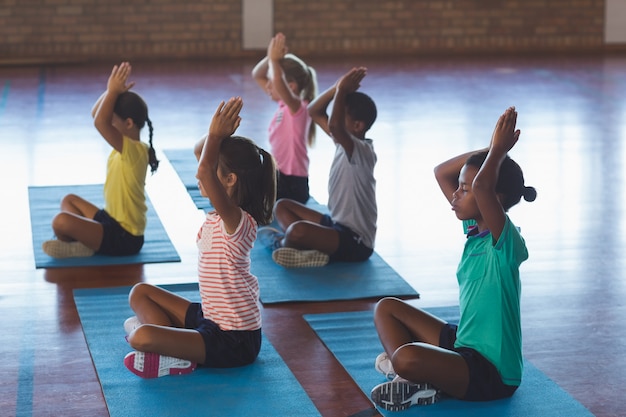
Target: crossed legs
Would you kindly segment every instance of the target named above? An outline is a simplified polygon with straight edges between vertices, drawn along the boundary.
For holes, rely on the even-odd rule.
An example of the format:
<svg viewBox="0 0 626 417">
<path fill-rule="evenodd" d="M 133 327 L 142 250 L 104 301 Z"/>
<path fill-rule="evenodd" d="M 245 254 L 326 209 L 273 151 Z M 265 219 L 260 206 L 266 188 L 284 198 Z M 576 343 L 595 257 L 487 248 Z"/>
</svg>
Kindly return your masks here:
<svg viewBox="0 0 626 417">
<path fill-rule="evenodd" d="M 385 350 L 391 359 L 394 372 L 403 378 L 416 383 L 427 382 L 432 384 L 447 394 L 461 399 L 466 393 L 469 382 L 469 371 L 465 360 L 456 352 L 439 347 L 439 336 L 445 322 L 432 315 L 397 298 L 386 297 L 379 301 L 375 308 L 374 319 L 378 334 Z"/>
<path fill-rule="evenodd" d="M 101 224 L 93 220 L 93 218 L 99 208 L 86 200 L 74 194 L 68 194 L 63 199 L 61 203 L 61 212 L 55 216 L 52 222 L 52 227 L 57 238 L 62 241 L 67 242 L 78 241 L 94 251 L 99 250 L 103 236 L 103 228 Z"/>
<path fill-rule="evenodd" d="M 322 214 L 298 202 L 288 199 L 279 199 L 275 206 L 274 213 L 281 229 L 285 231 L 285 235 L 281 243 L 283 247 L 288 247 L 301 250 L 313 249 L 331 255 L 339 248 L 339 233 L 332 228 L 320 225 Z"/>
<path fill-rule="evenodd" d="M 205 351 L 204 340 L 198 331 L 184 328 L 186 314 L 190 301 L 162 288 L 145 283 L 139 283 L 133 287 L 129 295 L 129 304 L 142 324 L 129 334 L 128 341 L 133 349 L 143 352 L 151 352 L 199 363 L 205 363 Z"/>
</svg>

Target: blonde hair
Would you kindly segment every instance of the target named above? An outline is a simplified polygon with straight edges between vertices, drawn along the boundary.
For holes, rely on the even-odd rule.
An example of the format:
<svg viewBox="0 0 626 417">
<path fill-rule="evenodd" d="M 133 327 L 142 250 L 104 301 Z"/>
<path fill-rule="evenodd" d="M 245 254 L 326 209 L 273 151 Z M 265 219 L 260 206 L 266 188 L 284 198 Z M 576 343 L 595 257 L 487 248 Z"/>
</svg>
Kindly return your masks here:
<svg viewBox="0 0 626 417">
<path fill-rule="evenodd" d="M 317 80 L 315 68 L 309 66 L 302 60 L 294 54 L 288 53 L 281 59 L 280 64 L 287 82 L 295 82 L 299 92 L 300 98 L 309 102 L 313 101 L 317 95 Z M 315 143 L 315 126 L 312 122 L 309 128 L 307 143 L 310 147 Z"/>
</svg>

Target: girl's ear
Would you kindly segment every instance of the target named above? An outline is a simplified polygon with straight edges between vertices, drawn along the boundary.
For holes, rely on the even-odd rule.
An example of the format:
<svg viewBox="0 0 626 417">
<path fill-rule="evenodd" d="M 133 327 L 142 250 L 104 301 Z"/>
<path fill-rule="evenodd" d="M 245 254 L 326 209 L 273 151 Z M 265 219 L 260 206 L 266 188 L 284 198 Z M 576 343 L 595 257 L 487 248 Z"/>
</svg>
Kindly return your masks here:
<svg viewBox="0 0 626 417">
<path fill-rule="evenodd" d="M 288 85 L 290 89 L 294 94 L 298 96 L 300 93 L 299 89 L 298 91 L 298 86 L 296 82 L 294 81 L 290 81 L 289 80 Z"/>
<path fill-rule="evenodd" d="M 133 122 L 132 118 L 126 118 L 124 121 L 124 126 L 126 129 L 130 129 L 134 127 L 134 120 Z"/>
<path fill-rule="evenodd" d="M 365 127 L 365 123 L 363 121 L 353 120 L 352 119 L 353 129 L 354 131 L 359 133 L 359 134 L 363 133 Z"/>
<path fill-rule="evenodd" d="M 237 182 L 238 178 L 236 174 L 232 172 L 226 176 L 226 185 L 229 187 L 234 187 Z"/>
</svg>

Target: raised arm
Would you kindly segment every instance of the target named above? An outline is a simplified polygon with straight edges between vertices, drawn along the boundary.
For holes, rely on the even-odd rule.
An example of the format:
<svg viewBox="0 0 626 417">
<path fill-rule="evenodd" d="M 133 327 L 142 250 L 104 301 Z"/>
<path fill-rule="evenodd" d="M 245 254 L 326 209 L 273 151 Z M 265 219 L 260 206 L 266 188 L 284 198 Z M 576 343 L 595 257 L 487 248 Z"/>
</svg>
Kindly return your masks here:
<svg viewBox="0 0 626 417">
<path fill-rule="evenodd" d="M 92 118 L 95 118 L 97 111 L 98 111 L 103 100 L 106 95 L 106 91 L 101 94 L 92 107 L 92 111 L 91 112 Z"/>
<path fill-rule="evenodd" d="M 348 130 L 346 124 L 346 96 L 351 93 L 357 91 L 360 86 L 360 82 L 366 75 L 367 69 L 362 67 L 352 69 L 338 80 L 334 99 L 334 103 L 330 117 L 328 121 L 328 127 L 332 137 L 335 142 L 343 147 L 348 157 L 351 157 L 354 146 L 352 136 Z"/>
<path fill-rule="evenodd" d="M 251 73 L 253 78 L 262 90 L 267 91 L 267 87 L 269 66 L 269 58 L 266 56 L 256 64 Z"/>
<path fill-rule="evenodd" d="M 516 125 L 517 113 L 514 107 L 510 107 L 500 117 L 497 122 L 486 159 L 475 177 L 472 185 L 472 189 L 483 220 L 493 236 L 494 241 L 498 241 L 504 226 L 506 217 L 505 212 L 499 200 L 496 188 L 500 167 L 507 154 L 513 147 L 519 138 L 520 130 L 515 130 Z"/>
<path fill-rule="evenodd" d="M 202 137 L 194 146 L 194 154 L 198 163 L 200 160 L 201 154 L 208 136 L 208 134 Z"/>
<path fill-rule="evenodd" d="M 105 140 L 115 149 L 119 152 L 122 152 L 123 140 L 122 134 L 112 123 L 115 103 L 119 95 L 129 90 L 134 84 L 134 82 L 127 82 L 131 72 L 131 65 L 127 62 L 123 62 L 118 66 L 114 66 L 107 84 L 107 90 L 96 102 L 93 108 L 98 107 L 93 111 L 94 117 L 94 125 Z"/>
<path fill-rule="evenodd" d="M 436 180 L 441 190 L 448 201 L 452 203 L 453 194 L 457 189 L 459 185 L 459 174 L 467 159 L 473 154 L 482 150 L 477 150 L 476 151 L 466 152 L 441 163 L 434 168 L 434 172 Z M 483 150 L 487 150 L 487 148 L 483 149 Z"/>
<path fill-rule="evenodd" d="M 198 166 L 198 170 L 196 176 L 202 188 L 224 222 L 226 231 L 230 234 L 234 233 L 241 219 L 241 210 L 230 197 L 218 175 L 219 158 L 220 146 L 223 140 L 231 136 L 237 129 L 241 121 L 239 113 L 243 105 L 242 99 L 238 97 L 220 103 L 212 119 L 207 138 L 204 143 Z M 220 173 L 228 184 L 234 184 L 237 179 L 234 173 Z"/>
<path fill-rule="evenodd" d="M 293 115 L 301 108 L 301 99 L 299 94 L 293 92 L 285 76 L 283 69 L 280 64 L 281 60 L 284 58 L 288 51 L 286 44 L 286 37 L 281 33 L 277 33 L 271 41 L 268 48 L 269 68 L 269 76 L 271 77 L 272 85 L 276 93 L 287 106 Z"/>
<path fill-rule="evenodd" d="M 336 89 L 336 84 L 335 84 L 316 97 L 314 100 L 309 103 L 308 108 L 309 115 L 311 116 L 313 122 L 320 126 L 325 133 L 331 136 L 328 124 L 329 117 L 327 113 L 328 106 L 334 97 Z"/>
</svg>

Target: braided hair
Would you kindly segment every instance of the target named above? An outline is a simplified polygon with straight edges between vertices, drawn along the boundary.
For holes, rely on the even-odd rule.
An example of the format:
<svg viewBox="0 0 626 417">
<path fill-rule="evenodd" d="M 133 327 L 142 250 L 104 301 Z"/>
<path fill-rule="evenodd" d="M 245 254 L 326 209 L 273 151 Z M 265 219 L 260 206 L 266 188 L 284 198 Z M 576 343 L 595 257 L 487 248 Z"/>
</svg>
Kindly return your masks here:
<svg viewBox="0 0 626 417">
<path fill-rule="evenodd" d="M 148 109 L 144 100 L 137 94 L 130 91 L 126 91 L 118 96 L 114 106 L 114 113 L 123 119 L 130 118 L 136 126 L 141 130 L 147 122 L 149 130 L 149 148 L 148 155 L 152 175 L 158 169 L 159 161 L 156 157 L 156 153 L 153 144 L 153 126 L 151 121 L 148 116 Z"/>
</svg>

